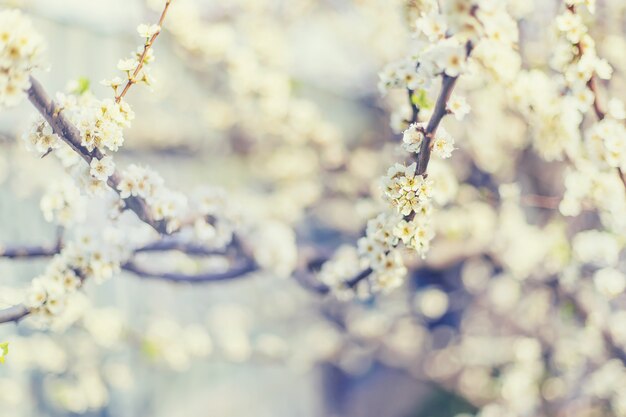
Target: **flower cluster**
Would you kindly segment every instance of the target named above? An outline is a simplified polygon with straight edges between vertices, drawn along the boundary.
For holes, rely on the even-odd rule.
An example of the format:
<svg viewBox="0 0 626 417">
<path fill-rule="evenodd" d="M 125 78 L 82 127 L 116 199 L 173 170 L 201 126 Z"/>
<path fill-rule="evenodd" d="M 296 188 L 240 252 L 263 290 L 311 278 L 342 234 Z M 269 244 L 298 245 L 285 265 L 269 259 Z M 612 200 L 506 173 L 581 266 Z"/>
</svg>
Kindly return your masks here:
<svg viewBox="0 0 626 417">
<path fill-rule="evenodd" d="M 352 298 L 355 295 L 351 285 L 350 279 L 357 276 L 366 266 L 366 261 L 360 257 L 356 249 L 352 246 L 345 245 L 334 251 L 332 258 L 325 262 L 318 274 L 318 280 L 328 287 L 337 298 L 345 300 Z M 357 293 L 361 294 L 362 283 L 357 283 Z"/>
<path fill-rule="evenodd" d="M 403 146 L 406 151 L 409 152 L 419 153 L 423 141 L 425 137 L 425 133 L 426 127 L 425 123 L 413 123 L 403 132 Z M 454 146 L 454 140 L 450 134 L 441 126 L 437 131 L 432 141 L 432 148 L 435 155 L 443 159 L 451 157 Z M 463 104 L 456 102 L 455 105 L 461 107 L 455 107 L 456 114 L 461 115 L 466 111 Z"/>
<path fill-rule="evenodd" d="M 392 214 L 383 213 L 368 222 L 365 236 L 358 241 L 358 247 L 359 255 L 366 259 L 368 265 L 373 271 L 372 275 L 369 279 L 372 292 L 388 292 L 398 287 L 403 283 L 407 273 L 399 250 L 395 248 L 398 242 L 398 238 L 396 235 L 396 229 L 399 222 L 401 221 L 396 213 Z"/>
<path fill-rule="evenodd" d="M 414 213 L 421 215 L 428 215 L 432 209 L 430 200 L 432 195 L 432 188 L 433 184 L 431 180 L 427 179 L 422 175 L 416 175 L 416 162 L 408 166 L 397 164 L 389 168 L 386 177 L 383 178 L 383 189 L 386 197 L 401 215 L 408 216 Z"/>
<path fill-rule="evenodd" d="M 40 207 L 45 219 L 49 222 L 55 222 L 64 226 L 68 226 L 83 221 L 85 217 L 86 201 L 80 190 L 72 180 L 68 179 L 65 181 L 52 183 L 40 201 Z"/>
<path fill-rule="evenodd" d="M 26 297 L 26 306 L 30 309 L 33 314 L 38 315 L 52 317 L 60 314 L 65 309 L 67 297 L 72 293 L 75 292 L 81 283 L 81 279 L 74 271 L 72 266 L 66 264 L 61 256 L 58 256 L 49 264 L 44 274 L 36 278 L 32 281 Z"/>
<path fill-rule="evenodd" d="M 16 10 L 2 10 L 0 14 L 0 107 L 14 106 L 25 96 L 25 92 L 30 86 L 29 74 L 33 69 L 42 65 L 42 53 L 44 46 L 43 38 L 35 32 L 29 19 Z"/>
<path fill-rule="evenodd" d="M 50 125 L 39 115 L 31 125 L 30 130 L 24 133 L 22 137 L 26 143 L 26 147 L 30 151 L 36 152 L 42 155 L 46 154 L 52 150 L 57 149 L 61 144 L 60 138 L 53 131 Z"/>
<path fill-rule="evenodd" d="M 431 219 L 427 216 L 417 216 L 410 220 L 404 220 L 404 219 L 397 223 L 393 231 L 395 236 L 401 240 L 406 246 L 415 249 L 424 258 L 429 249 L 431 240 L 433 239 L 435 234 Z"/>
<path fill-rule="evenodd" d="M 79 95 L 73 94 L 68 95 L 58 94 L 57 99 L 64 110 L 64 113 L 79 130 L 81 135 L 81 145 L 91 152 L 96 149 L 103 153 L 109 151 L 116 152 L 124 144 L 123 129 L 129 127 L 135 116 L 128 103 L 123 101 L 117 102 L 111 99 L 99 100 L 88 91 Z"/>
<path fill-rule="evenodd" d="M 139 197 L 145 200 L 150 207 L 151 212 L 155 220 L 163 220 L 167 222 L 168 230 L 172 231 L 180 228 L 182 215 L 186 213 L 188 206 L 188 201 L 184 194 L 168 189 L 164 184 L 163 178 L 156 172 L 146 167 L 131 164 L 122 172 L 120 181 L 117 188 L 122 199 L 126 199 L 130 197 Z"/>
<path fill-rule="evenodd" d="M 223 189 L 214 187 L 204 187 L 195 191 L 191 197 L 190 205 L 193 215 L 196 219 L 193 226 L 194 241 L 195 240 L 212 248 L 222 248 L 227 246 L 232 241 L 237 221 L 237 210 L 232 205 Z"/>
<path fill-rule="evenodd" d="M 605 163 L 608 167 L 626 169 L 626 128 L 624 125 L 624 120 L 618 120 L 612 117 L 606 117 L 589 128 L 586 132 L 586 143 L 591 159 L 601 164 Z"/>
<path fill-rule="evenodd" d="M 114 195 L 107 185 L 109 178 L 115 173 L 115 165 L 112 157 L 104 152 L 116 150 L 123 140 L 122 127 L 128 125 L 133 113 L 123 103 L 117 104 L 110 100 L 98 101 L 88 91 L 79 96 L 72 95 L 68 96 L 59 94 L 59 98 L 63 103 L 65 116 L 79 127 L 83 146 L 90 152 L 96 150 L 89 164 L 85 163 L 83 158 L 69 146 L 63 143 L 58 135 L 54 134 L 49 124 L 42 119 L 36 120 L 30 131 L 23 136 L 28 148 L 44 155 L 51 152 L 57 156 L 71 175 L 72 179 L 50 184 L 41 201 L 40 206 L 46 220 L 65 226 L 69 226 L 80 223 L 85 219 L 88 197 Z"/>
<path fill-rule="evenodd" d="M 430 88 L 434 79 L 442 74 L 452 77 L 459 77 L 466 69 L 466 49 L 463 39 L 451 37 L 430 42 L 424 41 L 418 43 L 418 51 L 411 59 L 390 63 L 379 75 L 380 80 L 379 87 L 382 92 L 395 88 L 407 88 L 411 90 L 424 90 Z M 442 17 L 438 14 L 424 18 L 433 20 L 436 16 Z"/>
<path fill-rule="evenodd" d="M 540 70 L 522 71 L 514 82 L 510 91 L 512 100 L 529 120 L 530 127 L 535 132 L 533 145 L 541 156 L 548 160 L 563 160 L 566 156 L 570 159 L 577 160 L 584 156 L 579 126 L 582 122 L 583 115 L 593 107 L 597 114 L 599 109 L 594 102 L 595 77 L 610 79 L 613 70 L 606 60 L 599 58 L 596 53 L 595 43 L 577 10 L 578 5 L 585 5 L 591 13 L 594 9 L 592 2 L 567 1 L 565 10 L 557 17 L 553 28 L 557 36 L 557 43 L 550 61 L 550 66 L 560 74 L 558 78 L 550 77 Z M 588 141 L 590 152 L 602 159 L 606 159 L 604 154 L 614 153 L 607 158 L 615 159 L 617 151 L 615 144 L 609 140 L 608 149 L 603 149 L 604 141 Z M 593 135 L 597 138 L 601 137 L 602 128 L 597 128 Z"/>
<path fill-rule="evenodd" d="M 380 73 L 379 88 L 384 92 L 393 88 L 407 88 L 411 90 L 428 90 L 436 77 L 443 74 L 450 77 L 457 77 L 467 71 L 469 65 L 467 57 L 468 53 L 468 42 L 474 45 L 474 54 L 484 67 L 500 78 L 509 80 L 513 78 L 519 65 L 519 56 L 512 47 L 518 39 L 518 32 L 516 23 L 508 13 L 505 2 L 456 0 L 444 3 L 441 11 L 436 2 L 428 1 L 422 2 L 422 11 L 415 24 L 415 48 L 410 58 L 391 63 Z"/>
<path fill-rule="evenodd" d="M 461 30 L 468 32 L 471 37 L 473 33 L 475 46 L 472 53 L 473 59 L 480 64 L 482 70 L 498 81 L 509 83 L 515 79 L 521 66 L 521 59 L 517 48 L 517 44 L 519 36 L 518 25 L 509 12 L 513 2 L 509 1 L 496 2 L 488 0 L 476 2 L 476 6 L 470 6 L 470 1 L 460 0 L 452 3 L 465 3 L 465 9 L 475 7 L 475 13 L 468 13 L 476 19 L 469 18 L 465 15 L 465 26 Z M 530 3 L 525 7 L 533 7 Z"/>
<path fill-rule="evenodd" d="M 589 91 L 589 81 L 595 74 L 602 79 L 609 79 L 612 74 L 612 68 L 606 60 L 598 57 L 596 53 L 595 42 L 587 32 L 588 30 L 579 14 L 574 10 L 568 8 L 561 15 L 556 18 L 556 30 L 560 34 L 559 43 L 551 63 L 554 68 L 564 74 L 566 86 L 571 90 L 571 95 L 578 100 L 582 112 L 586 111 L 593 102 L 593 92 Z"/>
<path fill-rule="evenodd" d="M 541 71 L 533 70 L 526 72 L 520 72 L 508 92 L 511 102 L 528 120 L 529 127 L 533 133 L 533 146 L 536 152 L 543 158 L 549 161 L 556 160 L 562 160 L 567 156 L 574 156 L 579 152 L 581 136 L 578 126 L 582 120 L 580 112 L 574 100 L 567 97 L 562 97 L 559 86 L 547 75 Z"/>
<path fill-rule="evenodd" d="M 86 170 L 81 160 L 69 146 L 62 146 L 59 136 L 54 133 L 50 125 L 40 117 L 36 119 L 28 132 L 23 135 L 28 149 L 44 154 L 54 151 L 65 167 L 73 171 L 74 176 L 79 179 L 79 183 L 89 194 L 101 194 L 106 189 L 105 185 L 108 179 L 115 171 L 115 165 L 112 158 L 107 152 L 116 152 L 124 142 L 123 129 L 129 126 L 134 117 L 134 113 L 125 101 L 116 102 L 110 99 L 99 100 L 86 89 L 78 94 L 57 94 L 57 100 L 63 109 L 63 113 L 72 124 L 77 127 L 80 133 L 81 145 L 90 153 L 99 152 L 100 158 L 94 156 Z"/>
<path fill-rule="evenodd" d="M 599 170 L 594 164 L 581 162 L 574 168 L 568 168 L 564 174 L 565 193 L 559 207 L 561 213 L 566 216 L 576 216 L 580 214 L 585 206 L 598 208 L 601 212 L 603 221 L 607 226 L 612 228 L 617 227 L 621 228 L 626 226 L 626 222 L 619 213 L 626 209 L 626 201 L 623 190 L 623 184 L 614 172 Z"/>
<path fill-rule="evenodd" d="M 33 280 L 25 296 L 25 304 L 30 310 L 33 317 L 42 325 L 49 325 L 52 320 L 63 315 L 65 311 L 70 298 L 76 296 L 77 291 L 87 279 L 99 284 L 119 273 L 122 260 L 127 256 L 127 250 L 128 242 L 119 230 L 112 227 L 108 227 L 98 232 L 93 230 L 78 230 L 73 240 L 67 244 L 59 254 L 55 256 L 47 266 L 43 274 Z"/>
<path fill-rule="evenodd" d="M 416 39 L 412 53 L 408 58 L 388 64 L 386 68 L 379 74 L 379 89 L 383 92 L 396 88 L 405 88 L 413 91 L 429 89 L 436 78 L 441 75 L 452 77 L 458 77 L 468 69 L 468 49 L 467 42 L 475 40 L 484 34 L 480 23 L 476 16 L 484 10 L 479 6 L 474 11 L 469 2 L 452 2 L 440 10 L 436 2 L 426 1 L 423 5 L 423 10 L 415 23 L 415 31 L 414 35 Z M 500 27 L 494 23 L 493 27 Z"/>
</svg>

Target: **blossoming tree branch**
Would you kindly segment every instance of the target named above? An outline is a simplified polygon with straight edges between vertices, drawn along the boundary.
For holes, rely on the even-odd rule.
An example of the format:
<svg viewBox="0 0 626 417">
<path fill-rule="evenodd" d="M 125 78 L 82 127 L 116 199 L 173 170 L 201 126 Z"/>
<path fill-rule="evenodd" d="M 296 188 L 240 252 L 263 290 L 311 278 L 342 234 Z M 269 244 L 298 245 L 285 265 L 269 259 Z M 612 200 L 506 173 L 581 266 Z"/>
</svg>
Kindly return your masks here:
<svg viewBox="0 0 626 417">
<path fill-rule="evenodd" d="M 157 277 L 173 281 L 205 282 L 234 278 L 255 270 L 257 263 L 239 245 L 227 220 L 218 224 L 214 205 L 219 203 L 220 196 L 210 191 L 199 203 L 202 207 L 189 207 L 184 196 L 167 189 L 158 174 L 146 168 L 131 165 L 122 173 L 117 172 L 112 156 L 123 144 L 123 128 L 128 127 L 135 116 L 130 107 L 123 99 L 133 84 L 140 83 L 150 84 L 150 77 L 146 65 L 153 61 L 152 46 L 158 35 L 171 2 L 167 0 L 157 25 L 140 25 L 137 32 L 146 41 L 131 58 L 120 60 L 117 68 L 125 74 L 125 82 L 119 76 L 102 82 L 113 89 L 114 99 L 99 100 L 85 91 L 76 91 L 71 95 L 57 94 L 57 101 L 52 100 L 39 82 L 29 74 L 40 62 L 44 41 L 33 33 L 29 20 L 16 11 L 3 11 L 3 49 L 10 60 L 7 68 L 6 93 L 2 100 L 5 105 L 15 104 L 25 94 L 40 114 L 30 132 L 25 135 L 29 147 L 45 156 L 54 151 L 68 170 L 82 178 L 82 189 L 69 182 L 42 200 L 42 209 L 47 219 L 67 227 L 84 208 L 81 192 L 89 196 L 107 196 L 113 198 L 111 209 L 119 213 L 129 210 L 161 236 L 173 235 L 188 223 L 199 233 L 213 242 L 205 241 L 203 246 L 171 240 L 134 248 L 132 252 L 164 251 L 177 249 L 193 253 L 222 254 L 233 251 L 239 262 L 227 271 L 190 276 L 182 274 L 149 272 L 134 264 L 129 256 L 128 249 L 113 243 L 110 247 L 94 246 L 86 252 L 86 241 L 65 243 L 61 241 L 50 251 L 24 248 L 2 249 L 0 256 L 6 257 L 55 256 L 46 274 L 33 280 L 27 303 L 0 311 L 0 322 L 16 321 L 29 314 L 50 318 L 63 310 L 67 298 L 87 279 L 101 280 L 110 276 L 121 268 L 143 277 Z"/>
</svg>

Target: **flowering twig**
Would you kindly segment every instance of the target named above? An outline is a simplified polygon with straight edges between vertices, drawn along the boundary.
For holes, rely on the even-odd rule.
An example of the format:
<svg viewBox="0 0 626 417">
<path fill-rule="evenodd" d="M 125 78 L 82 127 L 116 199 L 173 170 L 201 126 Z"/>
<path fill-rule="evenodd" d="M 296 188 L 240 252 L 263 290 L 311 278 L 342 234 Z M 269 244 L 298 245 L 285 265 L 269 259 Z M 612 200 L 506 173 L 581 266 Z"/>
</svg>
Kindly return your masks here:
<svg viewBox="0 0 626 417">
<path fill-rule="evenodd" d="M 587 85 L 592 93 L 593 95 L 593 105 L 594 111 L 598 120 L 602 121 L 606 116 L 606 112 L 604 111 L 600 102 L 595 73 L 594 75 L 593 73 Z M 622 170 L 621 167 L 617 167 L 617 172 L 620 179 L 626 189 L 626 179 Z"/>
<path fill-rule="evenodd" d="M 138 60 L 137 66 L 131 76 L 129 76 L 127 82 L 119 95 L 116 95 L 115 100 L 118 104 L 126 94 L 132 85 L 137 82 L 137 77 L 144 65 L 146 57 L 154 42 L 160 33 L 163 23 L 172 0 L 166 0 L 164 8 L 159 19 L 158 24 L 159 29 L 146 41 L 143 51 Z"/>
<path fill-rule="evenodd" d="M 31 85 L 27 92 L 29 99 L 52 128 L 55 133 L 89 164 L 95 158 L 99 160 L 103 158 L 103 154 L 96 148 L 91 152 L 81 144 L 81 136 L 79 131 L 68 119 L 63 113 L 63 108 L 53 101 L 48 95 L 40 83 L 34 78 L 30 76 L 30 81 Z M 161 234 L 168 234 L 165 221 L 156 221 L 153 217 L 146 202 L 143 198 L 136 196 L 131 196 L 123 200 L 127 208 L 135 212 L 139 219 L 152 227 Z M 115 192 L 119 194 L 120 175 L 115 171 L 108 179 L 107 183 Z"/>
<path fill-rule="evenodd" d="M 589 80 L 587 83 L 587 86 L 593 95 L 593 101 L 592 105 L 594 110 L 594 112 L 599 121 L 602 121 L 606 116 L 606 112 L 604 109 L 599 97 L 599 93 L 597 84 L 597 80 L 595 71 L 593 71 Z M 584 55 L 585 51 L 583 42 L 578 42 L 573 45 L 578 49 L 578 57 Z M 626 190 L 626 178 L 624 177 L 624 173 L 621 167 L 616 168 L 619 177 Z M 567 8 L 571 13 L 576 13 L 576 5 L 568 5 Z"/>
<path fill-rule="evenodd" d="M 442 75 L 442 87 L 436 102 L 434 110 L 424 133 L 425 138 L 420 145 L 420 151 L 414 157 L 417 163 L 415 175 L 425 175 L 431 155 L 433 140 L 440 124 L 444 117 L 449 113 L 447 105 L 457 81 L 458 76 L 454 77 L 449 76 L 444 73 Z M 354 288 L 364 279 L 365 279 L 373 273 L 373 268 L 366 268 L 351 278 L 344 282 L 348 288 Z M 416 123 L 419 113 L 419 108 L 412 102 L 412 91 L 408 89 L 409 98 L 412 110 L 412 119 L 409 124 Z M 467 57 L 471 53 L 472 47 L 469 42 L 466 47 Z M 411 220 L 414 214 L 414 212 L 404 218 Z"/>
<path fill-rule="evenodd" d="M 442 85 L 440 93 L 438 97 L 432 114 L 424 132 L 424 139 L 420 145 L 420 149 L 418 153 L 414 155 L 417 165 L 415 175 L 426 175 L 427 168 L 429 163 L 434 139 L 438 128 L 444 117 L 449 113 L 447 105 L 459 76 L 451 77 L 444 72 L 442 75 Z M 467 42 L 465 49 L 466 56 L 468 59 L 474 47 L 471 42 Z"/>
</svg>

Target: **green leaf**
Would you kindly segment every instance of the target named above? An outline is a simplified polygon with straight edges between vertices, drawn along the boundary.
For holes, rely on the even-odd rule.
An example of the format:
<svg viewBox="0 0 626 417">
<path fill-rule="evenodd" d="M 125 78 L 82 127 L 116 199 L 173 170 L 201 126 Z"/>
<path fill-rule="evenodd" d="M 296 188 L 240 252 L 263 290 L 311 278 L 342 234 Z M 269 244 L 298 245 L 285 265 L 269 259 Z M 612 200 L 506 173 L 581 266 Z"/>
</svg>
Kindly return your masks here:
<svg viewBox="0 0 626 417">
<path fill-rule="evenodd" d="M 84 77 L 80 77 L 77 81 L 77 86 L 75 90 L 75 93 L 81 95 L 88 91 L 90 87 L 90 83 L 89 79 Z"/>
<path fill-rule="evenodd" d="M 411 100 L 414 105 L 421 109 L 430 109 L 432 106 L 434 104 L 430 101 L 426 92 L 424 89 L 422 89 L 415 91 L 412 95 Z"/>
<path fill-rule="evenodd" d="M 8 354 L 9 353 L 8 342 L 3 342 L 5 343 L 0 343 L 0 363 L 4 363 L 5 362 L 5 358 Z"/>
</svg>

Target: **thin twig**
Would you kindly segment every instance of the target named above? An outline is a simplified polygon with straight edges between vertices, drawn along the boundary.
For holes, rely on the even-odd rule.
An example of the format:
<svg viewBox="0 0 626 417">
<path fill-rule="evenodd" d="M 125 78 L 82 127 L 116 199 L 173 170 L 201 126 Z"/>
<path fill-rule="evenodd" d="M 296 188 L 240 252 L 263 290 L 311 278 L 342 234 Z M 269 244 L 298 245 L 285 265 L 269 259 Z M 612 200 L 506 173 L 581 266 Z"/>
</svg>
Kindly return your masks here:
<svg viewBox="0 0 626 417">
<path fill-rule="evenodd" d="M 158 22 L 159 30 L 151 36 L 151 38 L 145 43 L 143 51 L 138 61 L 138 64 L 132 75 L 128 80 L 121 93 L 115 97 L 116 103 L 119 103 L 126 94 L 132 85 L 137 82 L 136 78 L 140 72 L 143 67 L 145 60 L 147 54 L 156 39 L 160 33 L 162 29 L 163 23 L 172 0 L 166 0 L 166 3 L 162 12 L 160 18 Z"/>
<path fill-rule="evenodd" d="M 589 88 L 593 95 L 593 106 L 594 112 L 599 121 L 602 121 L 606 116 L 606 112 L 603 108 L 600 98 L 595 71 L 593 71 L 589 80 L 587 83 L 587 87 Z M 585 54 L 584 45 L 581 41 L 573 45 L 578 49 L 578 58 L 580 58 Z M 626 189 L 626 179 L 622 170 L 621 167 L 617 167 L 617 173 L 625 189 Z M 576 13 L 576 5 L 570 5 L 566 7 L 571 13 Z"/>
</svg>

